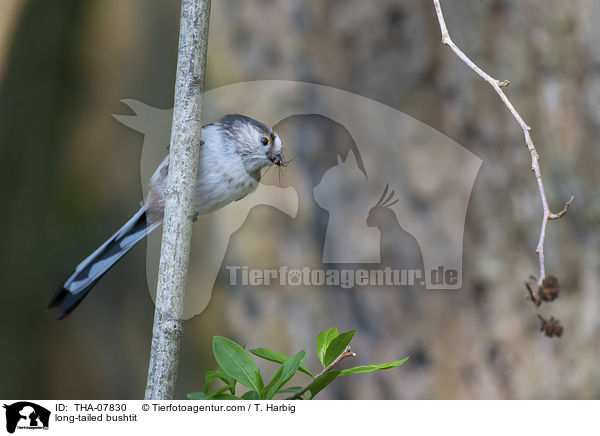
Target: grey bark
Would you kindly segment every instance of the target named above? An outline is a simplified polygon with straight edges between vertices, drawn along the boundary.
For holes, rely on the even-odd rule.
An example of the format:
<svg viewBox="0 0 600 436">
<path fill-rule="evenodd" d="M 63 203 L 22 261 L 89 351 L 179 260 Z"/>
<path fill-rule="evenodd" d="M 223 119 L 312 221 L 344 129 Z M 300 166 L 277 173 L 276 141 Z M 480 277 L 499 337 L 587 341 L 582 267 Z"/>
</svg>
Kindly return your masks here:
<svg viewBox="0 0 600 436">
<path fill-rule="evenodd" d="M 165 209 L 153 332 L 145 399 L 173 399 L 178 371 L 181 338 L 183 327 L 183 305 L 189 257 L 192 219 L 194 204 L 194 189 L 197 172 L 199 147 L 201 139 L 201 117 L 211 0 L 182 0 L 180 30 L 174 106 L 170 147 L 170 159 L 165 198 Z"/>
</svg>

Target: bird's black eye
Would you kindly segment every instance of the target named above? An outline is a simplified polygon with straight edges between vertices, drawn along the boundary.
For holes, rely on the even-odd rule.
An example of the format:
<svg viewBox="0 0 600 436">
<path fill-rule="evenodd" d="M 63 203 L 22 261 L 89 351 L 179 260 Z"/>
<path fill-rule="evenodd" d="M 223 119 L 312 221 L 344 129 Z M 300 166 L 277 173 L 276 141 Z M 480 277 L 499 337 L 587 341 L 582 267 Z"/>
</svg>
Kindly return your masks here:
<svg viewBox="0 0 600 436">
<path fill-rule="evenodd" d="M 267 145 L 270 143 L 270 138 L 267 136 L 263 136 L 261 139 L 261 143 L 266 146 Z"/>
</svg>

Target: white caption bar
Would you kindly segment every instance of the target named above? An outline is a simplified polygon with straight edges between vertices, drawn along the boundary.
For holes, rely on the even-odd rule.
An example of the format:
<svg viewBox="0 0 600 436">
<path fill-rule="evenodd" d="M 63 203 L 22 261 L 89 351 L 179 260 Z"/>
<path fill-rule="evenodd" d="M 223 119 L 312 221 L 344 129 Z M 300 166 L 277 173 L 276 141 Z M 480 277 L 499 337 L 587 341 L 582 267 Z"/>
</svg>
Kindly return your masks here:
<svg viewBox="0 0 600 436">
<path fill-rule="evenodd" d="M 578 428 L 593 428 L 597 426 L 596 413 L 600 405 L 596 401 L 286 401 L 75 401 L 6 400 L 1 419 L 4 430 L 17 435 L 38 434 L 33 430 L 44 430 L 42 435 L 106 435 L 108 431 L 134 431 L 149 435 L 182 434 L 191 430 L 204 434 L 216 434 L 219 430 L 229 434 L 259 435 L 282 434 L 290 435 L 323 434 L 372 434 L 386 428 L 388 434 L 450 434 L 471 435 L 541 434 L 545 436 L 571 434 L 575 422 Z"/>
</svg>

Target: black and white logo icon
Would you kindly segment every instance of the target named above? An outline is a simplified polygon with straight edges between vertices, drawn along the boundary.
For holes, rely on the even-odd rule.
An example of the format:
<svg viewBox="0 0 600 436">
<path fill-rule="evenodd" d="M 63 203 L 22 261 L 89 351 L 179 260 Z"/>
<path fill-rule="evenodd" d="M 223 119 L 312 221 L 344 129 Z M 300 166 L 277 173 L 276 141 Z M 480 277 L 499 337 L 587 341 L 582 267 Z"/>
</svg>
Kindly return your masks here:
<svg viewBox="0 0 600 436">
<path fill-rule="evenodd" d="M 50 415 L 50 411 L 43 407 L 31 402 L 22 401 L 8 405 L 4 405 L 6 417 L 6 430 L 10 433 L 14 433 L 16 429 L 48 429 Z"/>
</svg>

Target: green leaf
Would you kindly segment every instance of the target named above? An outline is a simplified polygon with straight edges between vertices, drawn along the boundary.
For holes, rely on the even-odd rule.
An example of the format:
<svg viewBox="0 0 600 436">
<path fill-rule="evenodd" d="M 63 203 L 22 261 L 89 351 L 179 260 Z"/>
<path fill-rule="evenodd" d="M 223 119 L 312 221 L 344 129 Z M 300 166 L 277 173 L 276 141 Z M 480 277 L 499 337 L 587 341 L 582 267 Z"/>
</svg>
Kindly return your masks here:
<svg viewBox="0 0 600 436">
<path fill-rule="evenodd" d="M 288 359 L 282 364 L 281 369 L 281 374 L 277 381 L 270 387 L 266 394 L 266 399 L 272 399 L 277 392 L 296 372 L 300 363 L 305 356 L 306 352 L 302 350 L 293 356 Z"/>
<path fill-rule="evenodd" d="M 294 387 L 290 387 L 282 389 L 277 392 L 277 394 L 290 393 L 294 393 L 294 394 L 302 390 L 302 387 L 300 386 L 292 386 Z"/>
<path fill-rule="evenodd" d="M 235 394 L 235 390 L 236 380 L 228 376 L 220 367 L 215 371 L 208 371 L 205 375 L 205 382 L 204 393 L 209 394 L 211 382 L 217 378 L 219 379 L 230 389 L 232 394 Z"/>
<path fill-rule="evenodd" d="M 215 400 L 239 400 L 243 399 L 239 397 L 231 394 L 221 394 L 219 395 L 215 395 L 210 398 L 210 399 Z"/>
<path fill-rule="evenodd" d="M 323 367 L 327 366 L 324 363 L 325 354 L 328 346 L 334 338 L 338 336 L 338 332 L 337 328 L 328 328 L 323 330 L 318 334 L 316 338 L 317 344 L 317 351 L 319 359 L 323 366 Z"/>
<path fill-rule="evenodd" d="M 251 391 L 247 391 L 247 392 L 243 394 L 241 398 L 245 400 L 259 400 L 260 398 L 259 394 L 256 391 L 252 390 Z"/>
<path fill-rule="evenodd" d="M 205 380 L 204 393 L 207 395 L 210 389 L 210 384 L 214 379 L 219 378 L 219 376 L 216 371 L 207 371 L 205 375 Z"/>
<path fill-rule="evenodd" d="M 187 396 L 190 400 L 208 400 L 212 399 L 211 396 L 203 392 L 196 392 L 192 393 L 188 393 Z"/>
<path fill-rule="evenodd" d="M 311 392 L 311 399 L 315 397 L 318 393 L 333 381 L 336 377 L 340 375 L 341 371 L 337 370 L 331 370 L 322 374 L 313 380 L 307 389 Z"/>
<path fill-rule="evenodd" d="M 242 398 L 236 396 L 231 394 L 219 394 L 209 395 L 202 392 L 191 393 L 187 394 L 187 397 L 192 400 L 241 400 Z"/>
<path fill-rule="evenodd" d="M 262 390 L 261 395 L 261 399 L 267 399 L 266 397 L 267 393 L 271 390 L 274 385 L 280 380 L 283 369 L 283 365 L 282 365 L 277 368 L 277 369 L 272 375 L 267 386 Z"/>
<path fill-rule="evenodd" d="M 232 385 L 227 385 L 222 387 L 216 391 L 208 394 L 213 396 L 215 396 L 223 394 L 225 391 L 230 390 L 230 391 L 233 395 L 234 391 L 234 386 Z"/>
<path fill-rule="evenodd" d="M 216 335 L 213 339 L 213 352 L 218 363 L 225 373 L 230 377 L 235 379 L 244 385 L 259 392 L 261 387 L 262 380 L 259 381 L 260 375 L 255 363 L 249 355 L 235 342 L 227 338 Z"/>
<path fill-rule="evenodd" d="M 331 341 L 328 346 L 323 361 L 323 366 L 326 367 L 330 364 L 343 352 L 346 347 L 350 342 L 356 330 L 352 330 L 340 334 Z"/>
<path fill-rule="evenodd" d="M 231 384 L 235 385 L 236 381 L 235 379 L 227 375 L 223 369 L 219 367 L 216 371 L 218 377 L 227 385 L 231 385 Z"/>
<path fill-rule="evenodd" d="M 390 362 L 386 362 L 377 364 L 363 365 L 345 369 L 341 371 L 341 375 L 355 374 L 356 373 L 371 372 L 377 370 L 387 369 L 400 366 L 401 365 L 408 360 L 408 356 L 407 358 L 400 360 Z"/>
<path fill-rule="evenodd" d="M 258 384 L 259 389 L 258 392 L 263 392 L 265 388 L 263 379 L 259 368 L 258 373 Z"/>
<path fill-rule="evenodd" d="M 250 352 L 258 357 L 262 358 L 266 360 L 278 363 L 282 363 L 290 357 L 278 351 L 264 348 L 256 348 L 248 351 Z M 298 368 L 301 371 L 313 378 L 313 376 L 307 368 L 301 363 Z"/>
</svg>

